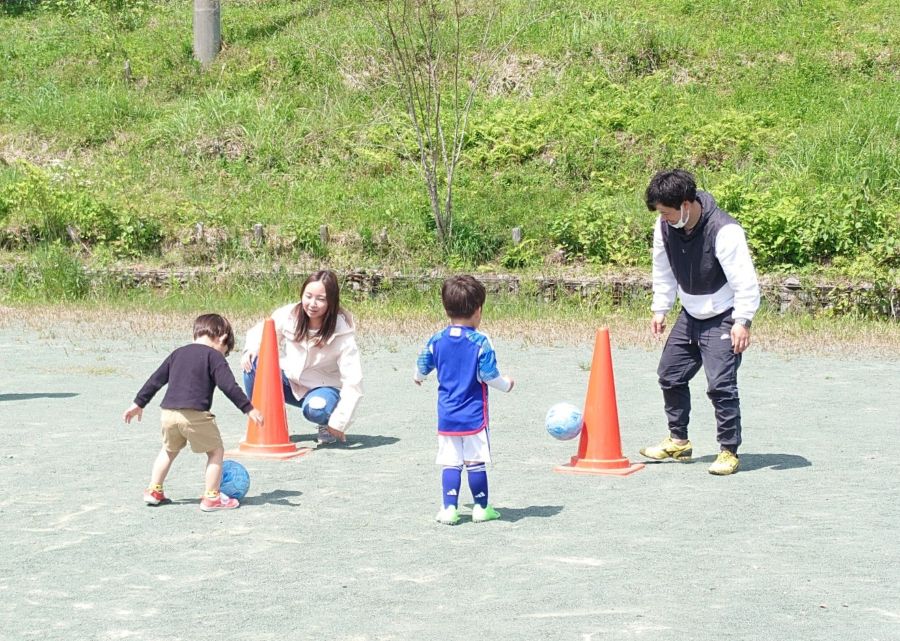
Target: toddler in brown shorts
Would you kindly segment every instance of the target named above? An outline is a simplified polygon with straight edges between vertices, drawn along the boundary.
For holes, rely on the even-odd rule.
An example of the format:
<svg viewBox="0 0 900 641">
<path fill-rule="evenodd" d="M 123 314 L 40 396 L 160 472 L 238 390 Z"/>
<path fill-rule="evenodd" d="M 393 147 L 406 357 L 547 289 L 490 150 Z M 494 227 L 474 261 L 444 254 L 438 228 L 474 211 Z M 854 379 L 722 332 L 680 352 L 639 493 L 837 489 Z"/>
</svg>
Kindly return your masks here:
<svg viewBox="0 0 900 641">
<path fill-rule="evenodd" d="M 214 415 L 210 412 L 214 390 L 218 387 L 239 409 L 259 424 L 263 422 L 262 414 L 256 410 L 236 381 L 225 358 L 234 347 L 234 333 L 228 320 L 217 314 L 204 314 L 195 319 L 193 331 L 194 342 L 174 350 L 151 376 L 137 394 L 132 405 L 122 416 L 128 424 L 132 418 L 142 419 L 143 410 L 157 392 L 166 384 L 167 389 L 161 404 L 161 428 L 163 445 L 153 464 L 150 484 L 143 494 L 144 503 L 155 506 L 171 503 L 163 492 L 163 483 L 176 456 L 189 443 L 193 452 L 207 454 L 205 477 L 205 492 L 200 505 L 202 511 L 212 511 L 237 508 L 239 501 L 220 493 L 224 447 Z"/>
</svg>

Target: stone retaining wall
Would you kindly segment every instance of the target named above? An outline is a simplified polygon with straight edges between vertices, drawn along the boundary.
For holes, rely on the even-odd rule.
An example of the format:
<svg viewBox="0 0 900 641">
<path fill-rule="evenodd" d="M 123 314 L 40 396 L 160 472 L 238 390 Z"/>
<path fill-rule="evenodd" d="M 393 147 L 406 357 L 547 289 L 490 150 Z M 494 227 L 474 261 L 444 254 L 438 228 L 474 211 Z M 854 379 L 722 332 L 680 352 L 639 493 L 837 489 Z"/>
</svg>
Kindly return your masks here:
<svg viewBox="0 0 900 641">
<path fill-rule="evenodd" d="M 796 311 L 814 312 L 828 310 L 840 313 L 855 311 L 874 317 L 900 319 L 900 288 L 882 288 L 866 284 L 808 284 L 790 276 L 782 279 L 761 278 L 762 295 L 771 307 L 781 312 Z M 616 306 L 632 298 L 644 297 L 651 288 L 650 277 L 618 276 L 582 278 L 525 277 L 499 274 L 478 274 L 478 278 L 491 293 L 508 293 L 540 296 L 546 300 L 553 300 L 562 294 L 607 300 Z M 305 270 L 282 269 L 230 272 L 219 269 L 198 267 L 183 269 L 117 269 L 88 271 L 93 280 L 114 280 L 136 285 L 164 287 L 177 283 L 183 285 L 201 278 L 226 281 L 237 276 L 263 279 L 276 277 L 304 279 L 309 272 Z M 374 295 L 394 288 L 413 287 L 424 289 L 440 286 L 443 275 L 390 275 L 377 271 L 358 270 L 344 273 L 345 287 Z"/>
</svg>

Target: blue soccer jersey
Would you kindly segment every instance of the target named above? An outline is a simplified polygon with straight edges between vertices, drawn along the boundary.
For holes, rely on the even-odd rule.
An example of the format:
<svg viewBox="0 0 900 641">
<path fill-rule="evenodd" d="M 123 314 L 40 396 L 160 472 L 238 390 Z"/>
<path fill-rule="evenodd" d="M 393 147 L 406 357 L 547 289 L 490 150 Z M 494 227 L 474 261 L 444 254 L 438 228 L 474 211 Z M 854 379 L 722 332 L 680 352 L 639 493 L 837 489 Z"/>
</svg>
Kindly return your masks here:
<svg viewBox="0 0 900 641">
<path fill-rule="evenodd" d="M 432 336 L 420 352 L 417 361 L 417 378 L 421 380 L 433 370 L 437 369 L 438 389 L 438 434 L 459 436 L 477 433 L 488 427 L 488 392 L 486 382 L 498 379 L 500 375 L 494 350 L 488 337 L 471 327 L 451 325 Z"/>
</svg>

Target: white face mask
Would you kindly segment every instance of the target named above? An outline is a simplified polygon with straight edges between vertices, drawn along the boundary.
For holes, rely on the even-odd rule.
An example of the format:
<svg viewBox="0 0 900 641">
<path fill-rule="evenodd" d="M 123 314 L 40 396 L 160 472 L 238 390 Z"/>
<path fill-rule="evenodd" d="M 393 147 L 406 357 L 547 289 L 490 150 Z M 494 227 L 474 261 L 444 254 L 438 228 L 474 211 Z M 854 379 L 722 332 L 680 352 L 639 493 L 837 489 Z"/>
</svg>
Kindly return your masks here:
<svg viewBox="0 0 900 641">
<path fill-rule="evenodd" d="M 672 228 L 679 229 L 683 228 L 686 224 L 689 217 L 689 213 L 686 214 L 683 205 L 680 209 L 680 217 L 678 223 L 671 223 L 667 222 Z"/>
</svg>

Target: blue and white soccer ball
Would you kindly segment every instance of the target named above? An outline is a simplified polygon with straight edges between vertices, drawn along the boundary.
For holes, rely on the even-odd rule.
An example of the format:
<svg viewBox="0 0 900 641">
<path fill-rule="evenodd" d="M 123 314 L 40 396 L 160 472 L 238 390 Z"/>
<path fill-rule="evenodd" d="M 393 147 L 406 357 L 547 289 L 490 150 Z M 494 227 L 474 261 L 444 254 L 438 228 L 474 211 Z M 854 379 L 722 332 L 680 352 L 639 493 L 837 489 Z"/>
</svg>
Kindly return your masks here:
<svg viewBox="0 0 900 641">
<path fill-rule="evenodd" d="M 578 436 L 581 432 L 583 421 L 583 414 L 581 410 L 575 406 L 569 403 L 562 402 L 554 405 L 549 409 L 546 415 L 545 423 L 547 431 L 551 436 L 559 440 L 570 440 Z"/>
</svg>

